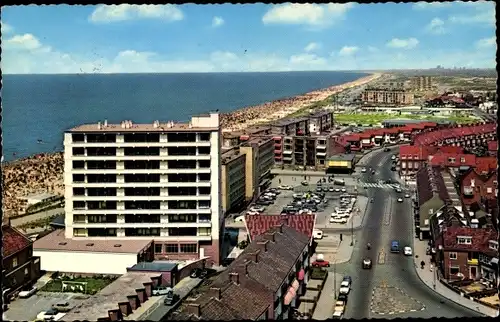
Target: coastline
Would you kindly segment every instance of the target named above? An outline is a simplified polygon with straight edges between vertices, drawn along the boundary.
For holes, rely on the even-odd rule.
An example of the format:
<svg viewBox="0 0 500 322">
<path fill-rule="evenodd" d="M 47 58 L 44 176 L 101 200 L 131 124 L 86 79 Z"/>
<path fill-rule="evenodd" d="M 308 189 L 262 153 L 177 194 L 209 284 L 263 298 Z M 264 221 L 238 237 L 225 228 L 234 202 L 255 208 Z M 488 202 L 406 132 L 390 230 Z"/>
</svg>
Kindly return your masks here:
<svg viewBox="0 0 500 322">
<path fill-rule="evenodd" d="M 28 157 L 2 162 L 4 186 L 2 207 L 6 217 L 16 218 L 21 212 L 19 199 L 27 195 L 42 192 L 47 192 L 59 195 L 64 195 L 63 175 L 64 155 L 61 151 L 47 153 L 39 153 Z M 322 101 L 333 95 L 351 88 L 364 85 L 381 77 L 382 73 L 373 73 L 353 81 L 336 85 L 288 98 L 267 102 L 259 105 L 246 107 L 227 113 L 221 113 L 221 126 L 223 132 L 242 130 L 257 124 L 275 121 L 286 117 L 317 102 Z"/>
</svg>

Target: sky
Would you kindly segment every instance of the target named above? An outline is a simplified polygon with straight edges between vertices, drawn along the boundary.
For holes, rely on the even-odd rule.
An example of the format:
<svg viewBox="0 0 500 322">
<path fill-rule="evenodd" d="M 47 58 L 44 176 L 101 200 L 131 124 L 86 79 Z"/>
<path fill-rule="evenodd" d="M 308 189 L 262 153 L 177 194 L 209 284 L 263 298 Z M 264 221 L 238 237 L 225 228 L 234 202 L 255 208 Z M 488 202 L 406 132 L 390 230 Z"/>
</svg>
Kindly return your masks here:
<svg viewBox="0 0 500 322">
<path fill-rule="evenodd" d="M 496 68 L 495 3 L 484 2 L 459 2 L 360 4 L 355 3 L 337 4 L 310 4 L 194 5 L 162 5 L 72 6 L 64 5 L 3 7 L 1 15 L 2 45 L 1 66 L 3 74 L 134 73 L 165 72 L 259 72 L 284 71 L 412 69 L 443 67 Z"/>
</svg>

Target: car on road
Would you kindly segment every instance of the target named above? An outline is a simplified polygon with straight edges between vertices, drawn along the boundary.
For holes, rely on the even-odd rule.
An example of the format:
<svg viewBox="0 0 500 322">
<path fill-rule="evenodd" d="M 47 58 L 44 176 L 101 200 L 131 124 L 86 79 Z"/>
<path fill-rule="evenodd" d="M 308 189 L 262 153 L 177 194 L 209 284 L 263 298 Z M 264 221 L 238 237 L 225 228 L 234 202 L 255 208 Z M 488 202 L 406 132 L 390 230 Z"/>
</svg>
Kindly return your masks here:
<svg viewBox="0 0 500 322">
<path fill-rule="evenodd" d="M 345 302 L 339 300 L 337 301 L 336 302 L 334 308 L 334 312 L 332 316 L 333 319 L 341 319 L 345 311 Z"/>
<path fill-rule="evenodd" d="M 348 299 L 348 298 L 347 294 L 339 294 L 337 298 L 337 300 L 342 301 L 345 303 L 347 303 Z"/>
<path fill-rule="evenodd" d="M 343 189 L 342 187 L 341 192 L 345 192 L 344 193 L 347 191 L 344 187 Z"/>
<path fill-rule="evenodd" d="M 340 289 L 339 293 L 342 294 L 349 294 L 350 290 L 351 282 L 347 280 L 344 280 L 341 282 Z"/>
<path fill-rule="evenodd" d="M 36 287 L 32 287 L 32 288 L 28 290 L 24 290 L 20 292 L 19 293 L 19 298 L 28 298 L 35 294 L 38 290 Z"/>
<path fill-rule="evenodd" d="M 396 187 L 396 192 L 399 193 L 403 192 L 402 191 L 402 189 L 398 187 L 397 189 Z"/>
<path fill-rule="evenodd" d="M 390 148 L 386 147 L 386 149 L 385 147 L 383 151 L 386 152 L 390 152 Z"/>
<path fill-rule="evenodd" d="M 316 239 L 322 239 L 323 237 L 323 232 L 321 230 L 315 229 L 313 231 L 313 238 Z"/>
<path fill-rule="evenodd" d="M 319 254 L 316 256 L 316 260 L 310 265 L 313 267 L 330 267 L 330 265 L 329 261 L 324 260 L 324 258 L 323 254 Z"/>
<path fill-rule="evenodd" d="M 41 321 L 57 321 L 63 318 L 65 314 L 58 311 L 58 310 L 54 308 L 51 308 L 46 311 L 43 311 L 38 314 L 36 318 Z"/>
<path fill-rule="evenodd" d="M 403 202 L 403 198 L 399 198 L 398 197 L 397 202 L 402 203 Z"/>
<path fill-rule="evenodd" d="M 284 190 L 293 190 L 293 187 L 289 185 L 281 185 L 277 187 L 279 188 L 277 189 Z"/>
<path fill-rule="evenodd" d="M 367 258 L 365 258 L 364 260 L 363 258 L 362 267 L 364 269 L 371 269 L 372 265 L 372 263 L 371 259 Z"/>
<path fill-rule="evenodd" d="M 270 188 L 266 191 L 268 191 L 277 195 L 281 194 L 281 191 L 280 193 L 279 189 L 274 188 Z"/>
<path fill-rule="evenodd" d="M 335 188 L 335 192 L 341 192 L 341 189 L 339 188 Z"/>
<path fill-rule="evenodd" d="M 405 198 L 410 198 L 410 194 L 406 193 L 405 196 Z"/>
<path fill-rule="evenodd" d="M 400 253 L 399 242 L 394 240 L 394 241 L 391 242 L 390 252 L 393 253 L 399 253 L 399 251 Z"/>
<path fill-rule="evenodd" d="M 396 160 L 396 155 L 392 155 L 391 158 L 391 160 Z"/>
<path fill-rule="evenodd" d="M 259 212 L 253 211 L 249 211 L 245 213 L 248 215 L 258 215 L 261 213 Z M 237 221 L 236 217 L 235 219 L 235 223 Z M 238 216 L 241 217 L 245 217 L 243 216 Z M 241 219 L 240 221 L 242 221 Z"/>
<path fill-rule="evenodd" d="M 404 248 L 404 255 L 407 256 L 412 256 L 412 251 L 411 247 L 407 246 L 405 247 Z"/>
<path fill-rule="evenodd" d="M 367 170 L 364 166 L 361 171 L 362 173 L 366 173 L 367 171 Z"/>
<path fill-rule="evenodd" d="M 60 301 L 52 305 L 52 307 L 58 310 L 58 312 L 62 313 L 71 311 L 73 308 L 70 304 L 69 302 L 62 300 L 64 301 Z"/>
<path fill-rule="evenodd" d="M 259 199 L 256 203 L 257 205 L 266 206 L 272 205 L 273 203 L 272 201 Z"/>
<path fill-rule="evenodd" d="M 308 181 L 303 181 L 302 180 L 301 185 L 306 186 L 310 185 L 309 184 Z"/>
<path fill-rule="evenodd" d="M 332 187 L 329 187 L 328 190 L 329 192 L 333 192 L 336 190 Z"/>
<path fill-rule="evenodd" d="M 321 186 L 317 186 L 316 191 L 317 192 L 322 192 L 323 190 Z"/>
</svg>

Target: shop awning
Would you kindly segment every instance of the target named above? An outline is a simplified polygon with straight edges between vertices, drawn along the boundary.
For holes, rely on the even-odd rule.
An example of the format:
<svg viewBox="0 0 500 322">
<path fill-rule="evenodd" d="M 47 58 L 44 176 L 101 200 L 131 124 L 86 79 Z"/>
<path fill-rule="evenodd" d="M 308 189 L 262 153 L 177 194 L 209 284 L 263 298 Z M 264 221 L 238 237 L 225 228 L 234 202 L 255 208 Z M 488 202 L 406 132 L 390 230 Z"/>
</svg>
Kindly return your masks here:
<svg viewBox="0 0 500 322">
<path fill-rule="evenodd" d="M 300 281 L 304 280 L 305 274 L 305 273 L 304 269 L 302 269 L 298 272 L 297 276 L 299 281 Z"/>
<path fill-rule="evenodd" d="M 284 298 L 284 303 L 285 305 L 289 305 L 295 297 L 296 296 L 296 292 L 291 286 L 288 290 L 288 291 Z"/>
</svg>

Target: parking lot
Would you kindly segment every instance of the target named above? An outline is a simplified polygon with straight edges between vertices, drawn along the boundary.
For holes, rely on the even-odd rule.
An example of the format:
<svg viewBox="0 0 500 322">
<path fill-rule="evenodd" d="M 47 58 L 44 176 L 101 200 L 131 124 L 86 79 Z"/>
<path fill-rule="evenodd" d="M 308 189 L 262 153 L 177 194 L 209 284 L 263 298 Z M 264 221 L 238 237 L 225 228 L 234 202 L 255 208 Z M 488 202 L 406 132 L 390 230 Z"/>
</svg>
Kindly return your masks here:
<svg viewBox="0 0 500 322">
<path fill-rule="evenodd" d="M 4 314 L 4 320 L 17 321 L 34 321 L 39 313 L 43 311 L 47 311 L 53 305 L 62 301 L 68 302 L 70 307 L 74 307 L 78 305 L 86 299 L 87 295 L 71 293 L 57 293 L 39 292 L 26 299 L 17 299 L 9 304 L 8 309 Z"/>
</svg>

